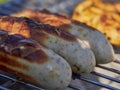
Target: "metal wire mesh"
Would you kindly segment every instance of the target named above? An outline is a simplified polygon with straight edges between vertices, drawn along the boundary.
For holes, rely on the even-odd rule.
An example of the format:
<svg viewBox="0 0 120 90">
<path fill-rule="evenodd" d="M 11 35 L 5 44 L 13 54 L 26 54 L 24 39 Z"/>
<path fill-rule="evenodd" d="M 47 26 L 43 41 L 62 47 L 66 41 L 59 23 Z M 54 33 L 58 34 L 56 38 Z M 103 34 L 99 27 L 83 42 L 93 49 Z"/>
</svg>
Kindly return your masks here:
<svg viewBox="0 0 120 90">
<path fill-rule="evenodd" d="M 11 89 L 18 90 L 18 87 L 23 88 L 23 90 L 45 90 L 41 88 L 31 84 L 25 81 L 19 80 L 15 75 L 11 75 L 7 73 L 0 71 L 0 90 L 9 90 Z M 25 4 L 25 0 L 14 0 L 12 1 L 11 1 L 0 6 L 0 15 L 8 15 L 23 8 L 24 4 Z M 90 84 L 90 85 L 92 84 L 102 87 L 113 90 L 120 90 L 120 88 L 118 87 L 111 86 L 94 80 L 88 78 L 83 75 L 78 75 L 73 73 L 73 80 L 76 79 L 82 81 L 84 81 Z M 117 83 L 120 84 L 120 80 L 117 78 L 113 77 L 109 75 L 103 74 L 99 72 L 94 71 L 94 72 L 91 73 L 91 75 L 93 75 L 104 78 Z M 116 69 L 104 66 L 98 65 L 97 68 L 99 68 L 115 73 L 119 75 L 120 75 L 120 73 L 119 69 Z M 84 90 L 84 88 L 75 86 L 76 85 L 71 84 L 67 87 L 74 89 L 72 90 Z M 118 64 L 120 65 L 120 61 L 114 61 L 116 62 L 112 62 Z"/>
</svg>

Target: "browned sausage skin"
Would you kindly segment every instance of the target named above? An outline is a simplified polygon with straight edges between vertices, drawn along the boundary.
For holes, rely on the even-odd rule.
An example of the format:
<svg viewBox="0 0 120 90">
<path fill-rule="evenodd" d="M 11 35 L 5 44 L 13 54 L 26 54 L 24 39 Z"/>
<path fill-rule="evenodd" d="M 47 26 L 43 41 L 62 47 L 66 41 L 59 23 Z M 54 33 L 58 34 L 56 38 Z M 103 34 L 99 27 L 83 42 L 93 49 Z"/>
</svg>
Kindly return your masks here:
<svg viewBox="0 0 120 90">
<path fill-rule="evenodd" d="M 70 33 L 71 34 L 72 34 L 79 38 L 79 39 L 88 41 L 90 45 L 92 50 L 94 53 L 97 64 L 103 64 L 108 63 L 114 60 L 115 60 L 114 53 L 112 46 L 102 33 L 101 33 L 97 30 L 83 23 L 73 20 L 72 19 L 65 16 L 60 15 L 55 13 L 52 13 L 46 10 L 41 10 L 40 12 L 40 10 L 24 9 L 23 11 L 13 14 L 13 16 L 18 16 L 16 17 L 24 16 L 32 19 L 40 23 L 40 22 L 42 23 L 51 25 L 59 28 Z"/>
<path fill-rule="evenodd" d="M 83 41 L 79 39 L 75 36 L 70 34 L 69 33 L 57 28 L 53 26 L 48 25 L 46 24 L 38 23 L 30 19 L 23 17 L 18 17 L 20 18 L 8 16 L 3 16 L 5 17 L 1 17 L 0 22 L 0 24 L 1 26 L 4 25 L 4 27 L 0 27 L 0 29 L 6 30 L 6 29 L 6 27 L 9 32 L 11 34 L 15 34 L 13 33 L 20 34 L 21 34 L 28 38 L 31 38 L 37 41 L 44 46 L 51 49 L 55 52 L 62 56 L 63 57 L 68 61 L 72 68 L 74 72 L 79 73 L 86 73 L 93 71 L 96 63 L 95 60 L 94 55 L 89 46 L 87 42 L 88 41 Z M 7 28 L 7 27 L 11 26 L 12 23 L 12 28 Z M 16 30 L 16 25 L 18 29 L 19 27 L 19 30 Z M 10 22 L 13 21 L 13 23 Z M 10 18 L 12 19 L 9 19 Z M 84 63 L 85 62 L 87 63 Z"/>
<path fill-rule="evenodd" d="M 46 89 L 53 89 L 51 90 L 58 89 L 62 88 L 60 89 L 66 88 L 69 84 L 71 80 L 71 76 L 72 72 L 70 67 L 68 63 L 60 56 L 53 52 L 53 51 L 42 46 L 34 40 L 26 38 L 23 36 L 17 34 L 9 35 L 7 31 L 1 30 L 0 31 L 0 70 L 7 71 L 18 75 L 34 84 L 38 86 L 40 86 Z"/>
</svg>

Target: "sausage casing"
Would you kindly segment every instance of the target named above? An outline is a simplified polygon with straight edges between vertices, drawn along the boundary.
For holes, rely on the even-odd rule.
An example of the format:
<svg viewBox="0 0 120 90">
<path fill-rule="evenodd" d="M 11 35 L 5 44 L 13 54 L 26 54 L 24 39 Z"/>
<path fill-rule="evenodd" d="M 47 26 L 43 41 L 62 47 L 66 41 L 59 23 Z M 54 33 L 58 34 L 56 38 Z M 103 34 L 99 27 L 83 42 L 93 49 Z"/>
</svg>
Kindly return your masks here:
<svg viewBox="0 0 120 90">
<path fill-rule="evenodd" d="M 28 39 L 20 35 L 14 34 L 16 35 L 8 35 L 8 33 L 6 31 L 0 30 L 0 69 L 4 71 L 8 71 L 18 75 L 34 84 L 42 87 L 46 89 L 50 89 L 52 90 L 56 89 L 60 89 L 64 88 L 68 86 L 71 80 L 71 73 L 72 75 L 71 69 L 68 63 L 60 56 L 53 52 L 53 51 L 42 46 L 34 40 Z"/>
<path fill-rule="evenodd" d="M 6 30 L 8 30 L 10 34 L 14 33 L 21 34 L 27 37 L 27 38 L 31 38 L 37 41 L 41 44 L 48 48 L 52 49 L 52 50 L 60 55 L 68 61 L 68 62 L 71 66 L 74 72 L 79 73 L 86 73 L 93 71 L 96 63 L 95 60 L 94 55 L 88 44 L 86 44 L 86 42 L 81 40 L 74 36 L 62 30 L 56 28 L 52 26 L 40 23 L 37 23 L 27 18 L 20 18 L 7 16 L 5 17 L 1 17 L 0 23 L 1 27 L 0 28 Z M 12 28 L 9 27 L 13 26 L 12 27 Z M 19 29 L 16 29 L 17 28 Z"/>
</svg>

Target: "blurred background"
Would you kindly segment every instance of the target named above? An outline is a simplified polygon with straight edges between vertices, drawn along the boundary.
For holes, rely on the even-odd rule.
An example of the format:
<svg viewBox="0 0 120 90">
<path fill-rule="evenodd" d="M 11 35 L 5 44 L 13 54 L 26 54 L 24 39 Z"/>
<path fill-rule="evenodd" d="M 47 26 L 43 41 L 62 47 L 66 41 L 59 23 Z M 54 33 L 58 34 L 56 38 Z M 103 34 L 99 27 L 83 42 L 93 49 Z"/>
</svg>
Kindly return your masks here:
<svg viewBox="0 0 120 90">
<path fill-rule="evenodd" d="M 9 1 L 10 0 L 0 0 L 0 4 L 2 4 Z"/>
</svg>

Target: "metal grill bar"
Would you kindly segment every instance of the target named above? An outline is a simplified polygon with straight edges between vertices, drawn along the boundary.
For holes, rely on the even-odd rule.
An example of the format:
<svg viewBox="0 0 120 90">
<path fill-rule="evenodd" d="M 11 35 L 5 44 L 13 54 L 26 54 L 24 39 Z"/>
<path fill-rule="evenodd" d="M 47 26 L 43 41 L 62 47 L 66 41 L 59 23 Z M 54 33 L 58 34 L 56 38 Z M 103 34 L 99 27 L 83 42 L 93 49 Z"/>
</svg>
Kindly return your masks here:
<svg viewBox="0 0 120 90">
<path fill-rule="evenodd" d="M 112 68 L 104 67 L 106 66 L 97 65 L 97 67 L 110 71 L 115 73 L 120 74 L 120 71 Z"/>
<path fill-rule="evenodd" d="M 101 83 L 93 80 L 91 80 L 81 75 L 75 74 L 75 72 L 73 77 L 74 79 L 78 79 L 92 84 L 102 87 L 113 90 L 120 90 L 119 88 L 113 87 L 106 84 Z M 101 77 L 103 75 L 104 77 L 104 74 L 101 74 Z M 97 75 L 97 74 L 96 73 L 96 75 Z M 111 76 L 111 78 L 112 78 L 112 77 Z"/>
<path fill-rule="evenodd" d="M 81 88 L 70 85 L 68 87 L 73 89 L 76 90 L 84 90 L 82 89 Z"/>
<path fill-rule="evenodd" d="M 1 6 L 0 7 L 0 15 L 8 15 L 13 12 L 19 10 L 21 7 L 22 9 L 22 7 L 25 2 L 25 0 L 12 0 L 12 1 Z M 113 90 L 120 90 L 119 88 L 113 87 L 106 84 L 105 84 L 95 81 L 88 79 L 85 77 L 79 75 L 73 74 L 74 77 L 78 79 L 92 84 L 102 87 Z M 0 77 L 7 78 L 5 79 L 11 80 L 17 83 L 20 83 L 35 89 L 36 90 L 45 90 L 43 89 L 28 83 L 15 79 L 3 74 L 0 74 Z M 102 74 L 97 72 L 92 72 L 91 74 L 101 77 L 111 80 L 115 82 L 120 83 L 120 80 L 107 75 Z M 107 70 L 111 72 L 113 72 L 119 74 L 120 74 L 120 71 L 115 69 L 106 67 L 104 66 L 98 65 L 97 67 Z M 76 87 L 72 85 L 67 86 L 75 90 L 83 90 L 82 88 Z M 10 90 L 6 88 L 7 87 L 1 86 L 0 85 L 0 89 L 3 90 Z M 120 64 L 120 61 L 115 61 L 114 63 Z"/>
<path fill-rule="evenodd" d="M 6 75 L 0 74 L 0 77 L 6 78 L 15 82 L 18 83 L 24 84 L 35 89 L 40 90 L 44 90 L 44 89 L 37 87 L 31 84 L 26 83 L 16 79 L 10 77 Z M 76 90 L 84 90 L 78 87 L 75 87 L 71 85 L 67 86 L 69 87 Z M 5 90 L 5 89 L 4 88 L 4 90 Z"/>
<path fill-rule="evenodd" d="M 115 82 L 120 83 L 120 80 L 107 75 L 102 74 L 94 71 L 93 73 L 92 71 L 92 74 L 105 78 Z"/>
<path fill-rule="evenodd" d="M 93 84 L 98 85 L 96 86 L 101 86 L 108 89 L 113 90 L 120 90 L 119 88 L 117 88 L 110 86 L 106 84 L 101 83 L 94 81 L 88 79 L 83 77 L 80 77 L 79 79 L 87 82 Z"/>
<path fill-rule="evenodd" d="M 117 60 L 113 62 L 120 64 L 120 61 L 119 60 Z"/>
<path fill-rule="evenodd" d="M 8 81 L 2 84 L 2 86 L 7 88 L 12 86 L 17 82 L 15 82 L 11 80 Z"/>
<path fill-rule="evenodd" d="M 31 84 L 26 83 L 16 79 L 10 77 L 2 74 L 0 74 L 1 77 L 6 78 L 15 82 L 21 83 L 33 88 L 39 90 L 45 90 L 43 89 L 38 87 Z"/>
<path fill-rule="evenodd" d="M 4 87 L 0 86 L 0 90 L 11 90 Z"/>
</svg>

